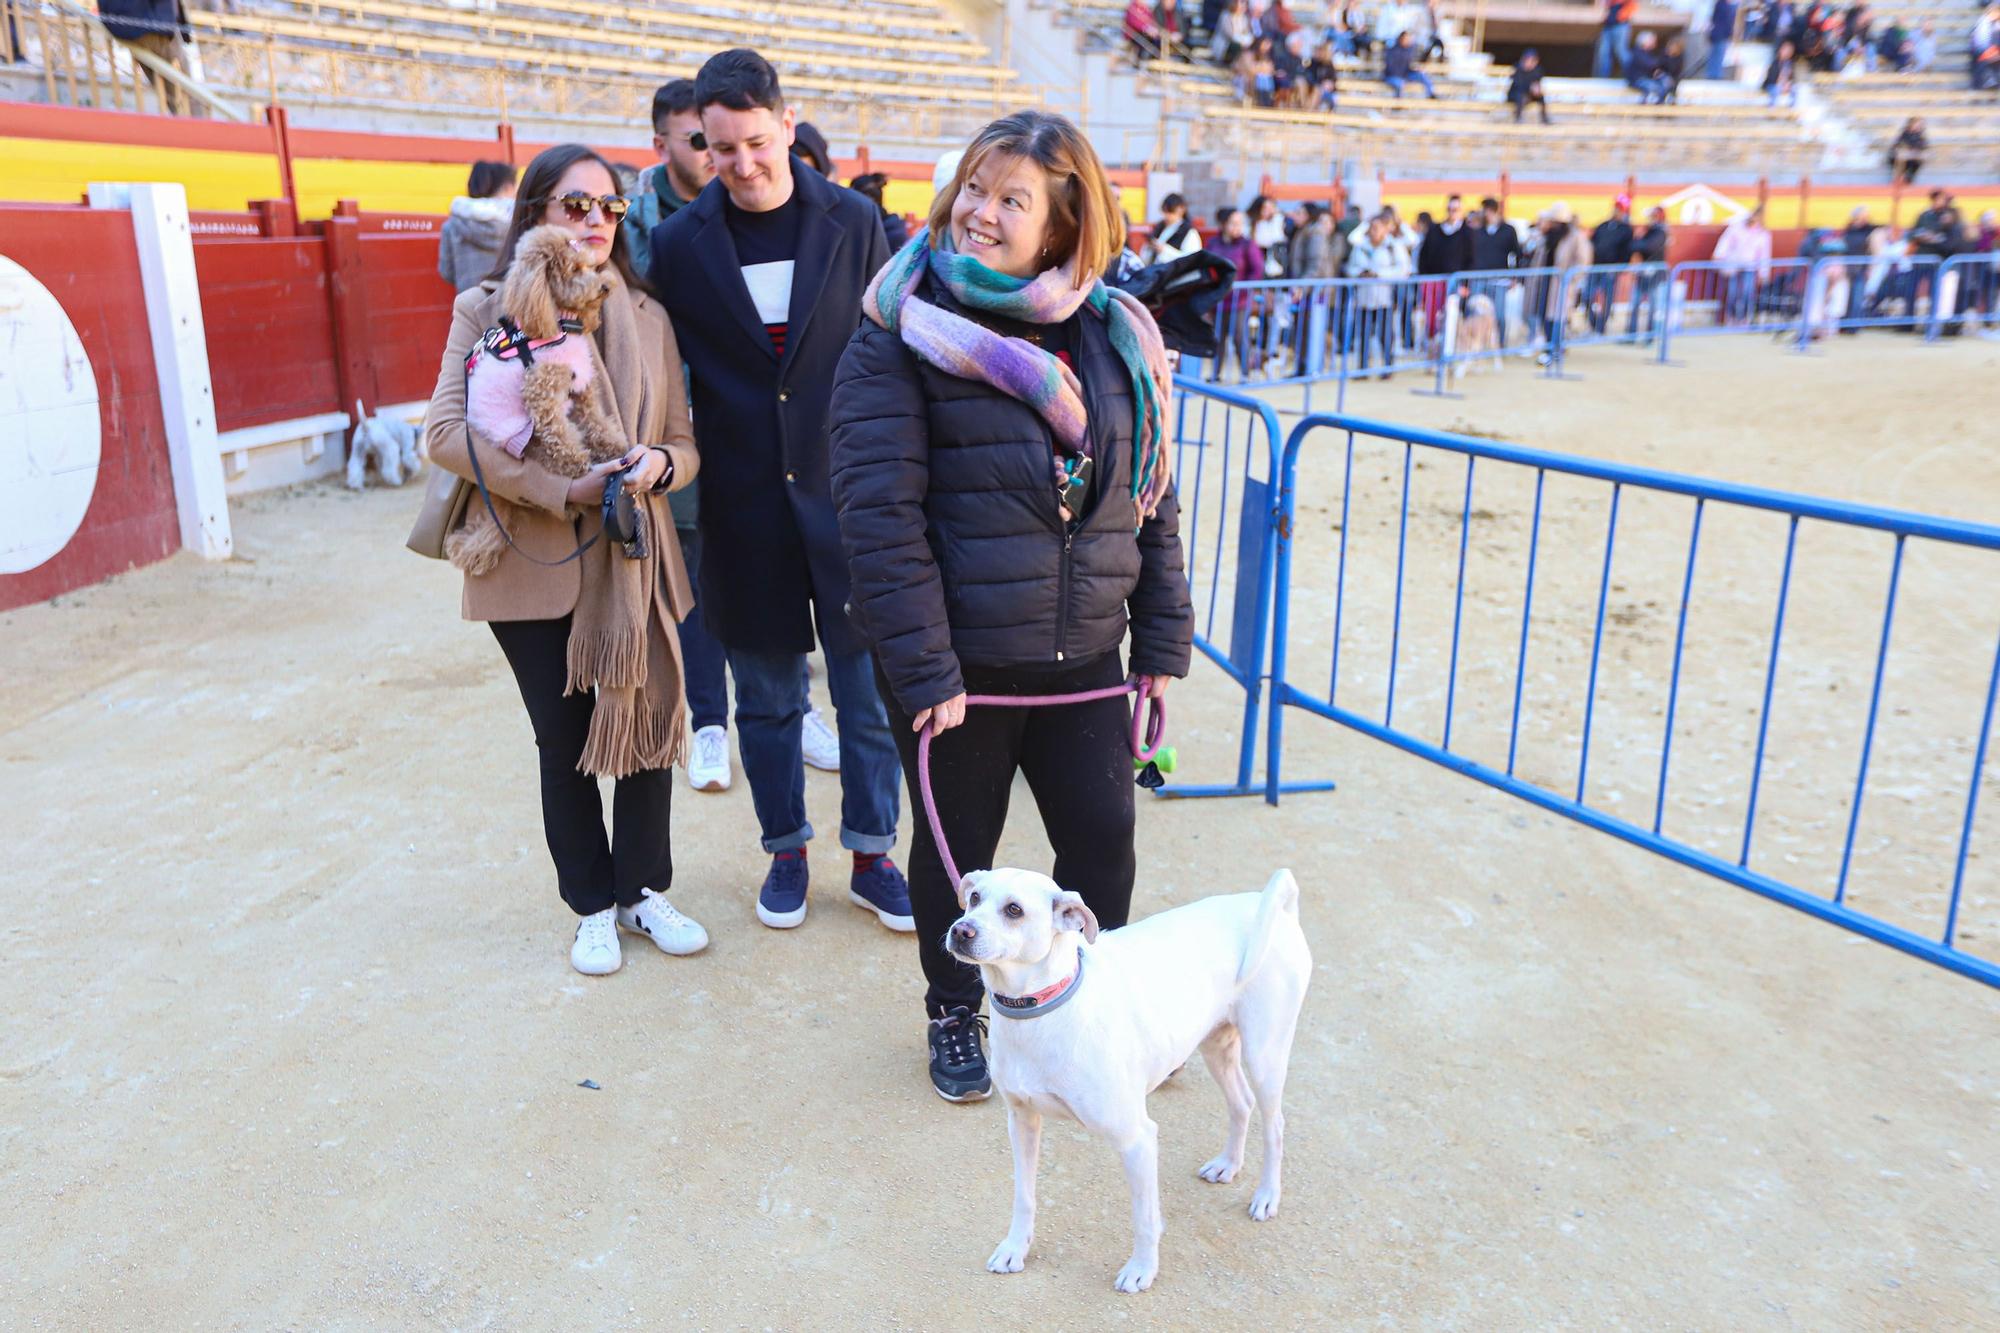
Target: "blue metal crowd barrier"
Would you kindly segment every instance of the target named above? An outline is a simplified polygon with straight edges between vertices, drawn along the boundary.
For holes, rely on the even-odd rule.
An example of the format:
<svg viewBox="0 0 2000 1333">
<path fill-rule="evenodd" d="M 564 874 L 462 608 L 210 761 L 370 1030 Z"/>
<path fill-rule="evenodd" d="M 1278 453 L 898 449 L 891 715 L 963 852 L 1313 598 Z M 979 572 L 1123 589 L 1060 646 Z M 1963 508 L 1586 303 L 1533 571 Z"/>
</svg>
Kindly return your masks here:
<svg viewBox="0 0 2000 1333">
<path fill-rule="evenodd" d="M 1350 380 L 1385 378 L 1401 371 L 1435 371 L 1442 352 L 1441 329 L 1445 306 L 1446 278 L 1435 276 L 1390 279 L 1338 278 L 1303 280 L 1260 280 L 1236 283 L 1214 316 L 1218 353 L 1196 373 L 1204 383 L 1304 385 L 1308 412 L 1313 385 L 1333 380 L 1341 396 L 1336 406 L 1344 406 L 1344 388 Z"/>
<path fill-rule="evenodd" d="M 1235 782 L 1215 785 L 1174 784 L 1159 791 L 1163 797 L 1197 797 L 1265 794 L 1267 788 L 1253 779 L 1264 690 L 1276 548 L 1276 493 L 1283 433 L 1274 408 L 1253 396 L 1182 377 L 1175 380 L 1172 462 L 1187 577 L 1195 613 L 1195 645 L 1244 692 L 1241 733 Z M 1331 782 L 1300 784 L 1285 790 L 1327 790 Z"/>
<path fill-rule="evenodd" d="M 1632 342 L 1644 336 L 1638 327 L 1643 321 L 1649 330 L 1664 325 L 1664 302 L 1672 290 L 1667 284 L 1669 269 L 1664 262 L 1616 265 L 1594 265 L 1565 270 L 1562 309 L 1566 313 L 1557 339 L 1556 360 L 1571 348 L 1607 343 Z M 1566 312 L 1581 309 L 1585 320 L 1581 329 L 1574 327 Z M 1622 327 L 1618 316 L 1621 303 L 1625 307 Z"/>
<path fill-rule="evenodd" d="M 1955 324 L 1977 329 L 1987 325 L 2000 325 L 2000 252 L 1984 252 L 1950 257 L 1940 266 L 1926 337 L 1935 340 L 1944 329 Z"/>
<path fill-rule="evenodd" d="M 1312 412 L 1314 386 L 1334 383 L 1336 411 L 1344 411 L 1346 384 L 1413 371 L 1434 374 L 1436 394 L 1470 366 L 1511 356 L 1537 355 L 1551 376 L 1563 376 L 1566 352 L 1595 344 L 1657 342 L 1657 360 L 1667 363 L 1672 339 L 1751 333 L 1791 336 L 1802 349 L 1821 336 L 1867 328 L 1918 329 L 1930 340 L 1952 326 L 2000 324 L 2000 255 L 1981 253 L 1949 258 L 1901 255 L 1774 259 L 1759 267 L 1706 261 L 1475 271 L 1394 279 L 1255 280 L 1236 284 L 1215 314 L 1219 356 L 1190 366 L 1190 377 L 1208 385 L 1300 386 L 1304 411 Z M 1493 322 L 1468 327 L 1468 316 Z"/>
<path fill-rule="evenodd" d="M 1943 261 L 1933 256 L 1839 256 L 1820 257 L 1811 264 L 1807 301 L 1797 321 L 1797 340 L 1802 346 L 1822 335 L 1872 328 L 1927 328 Z"/>
<path fill-rule="evenodd" d="M 1546 348 L 1548 283 L 1559 278 L 1560 270 L 1550 269 L 1465 270 L 1449 275 L 1448 288 L 1454 303 L 1447 308 L 1447 344 L 1439 357 L 1437 391 L 1443 393 L 1446 376 L 1483 361 L 1496 361 L 1506 356 L 1531 354 Z M 1468 321 L 1481 320 L 1476 335 Z"/>
<path fill-rule="evenodd" d="M 1281 790 L 1285 708 L 1289 706 L 1322 716 L 1678 862 L 1981 981 L 2000 987 L 2000 964 L 1964 951 L 1956 939 L 1978 799 L 2000 679 L 2000 647 L 1996 647 L 1986 685 L 1942 928 L 1928 935 L 1857 910 L 1847 899 L 1878 721 L 1907 544 L 1918 542 L 1929 568 L 1941 547 L 2000 552 L 2000 528 L 1731 484 L 1344 416 L 1316 414 L 1299 422 L 1284 445 L 1274 523 L 1277 549 L 1271 632 L 1271 696 L 1266 739 L 1266 799 L 1275 805 Z M 1795 586 L 1822 587 L 1817 578 L 1793 576 L 1801 524 L 1892 536 L 1879 638 L 1866 629 L 1874 666 L 1836 878 L 1830 896 L 1786 881 L 1780 869 L 1750 863 L 1788 604 Z M 1757 726 L 1739 849 L 1733 858 L 1664 833 L 1677 712 L 1683 705 L 1683 664 L 1704 514 L 1711 506 L 1781 515 L 1787 520 L 1781 567 L 1775 577 L 1775 612 L 1759 682 L 1745 678 L 1742 704 L 1756 704 Z M 1599 687 L 1621 495 L 1692 499 L 1692 518 L 1680 575 L 1671 669 L 1664 686 L 1664 724 L 1649 823 L 1635 822 L 1589 801 L 1592 735 L 1611 690 Z M 1559 547 L 1567 523 L 1544 524 L 1544 483 L 1552 476 L 1609 484 L 1608 521 L 1596 580 L 1596 610 L 1573 791 L 1529 780 L 1516 769 L 1538 564 L 1584 554 Z M 1453 740 L 1454 710 L 1460 709 L 1461 635 L 1466 609 L 1466 557 L 1475 509 L 1475 467 L 1503 465 L 1523 484 L 1533 476 L 1533 513 L 1527 535 L 1518 645 L 1514 652 L 1504 761 L 1475 758 Z M 1463 490 L 1448 471 L 1457 518 L 1457 567 L 1440 737 L 1424 737 L 1396 716 L 1399 661 L 1405 654 L 1405 579 L 1412 511 L 1412 467 L 1436 466 L 1441 457 L 1464 458 Z M 1385 702 L 1379 715 L 1342 703 L 1342 655 L 1351 563 L 1366 558 L 1350 545 L 1357 437 L 1387 444 L 1392 461 L 1400 445 L 1402 485 L 1394 551 L 1394 606 L 1389 630 L 1386 681 L 1368 680 Z M 1347 433 L 1332 614 L 1331 669 L 1323 694 L 1301 685 L 1291 659 L 1300 453 L 1309 436 L 1329 430 Z M 1942 786 L 1945 776 L 1925 773 L 1923 786 Z M 1831 861 L 1831 843 L 1817 849 Z"/>
<path fill-rule="evenodd" d="M 1669 345 L 1673 338 L 1750 333 L 1778 333 L 1797 329 L 1804 310 L 1807 279 L 1813 261 L 1795 258 L 1770 260 L 1767 265 L 1744 265 L 1695 260 L 1674 265 L 1669 273 L 1668 315 L 1662 326 L 1658 358 L 1664 365 L 1669 359 Z"/>
</svg>

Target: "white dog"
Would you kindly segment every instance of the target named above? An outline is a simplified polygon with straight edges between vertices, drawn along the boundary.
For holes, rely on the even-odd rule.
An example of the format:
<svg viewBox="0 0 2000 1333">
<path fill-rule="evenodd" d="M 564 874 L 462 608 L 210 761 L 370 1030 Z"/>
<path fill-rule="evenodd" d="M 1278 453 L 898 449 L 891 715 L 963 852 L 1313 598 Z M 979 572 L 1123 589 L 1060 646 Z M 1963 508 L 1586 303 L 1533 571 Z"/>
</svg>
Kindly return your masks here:
<svg viewBox="0 0 2000 1333">
<path fill-rule="evenodd" d="M 365 416 L 362 402 L 357 400 L 354 413 L 355 428 L 347 466 L 346 485 L 354 490 L 364 488 L 367 468 L 371 459 L 386 483 L 396 486 L 419 471 L 424 457 L 418 424 L 400 418 L 381 415 L 371 418 Z"/>
<path fill-rule="evenodd" d="M 1498 323 L 1496 306 L 1491 296 L 1484 293 L 1474 293 L 1465 298 L 1457 327 L 1455 376 L 1461 378 L 1470 370 L 1477 370 L 1483 365 L 1495 374 L 1500 372 Z"/>
<path fill-rule="evenodd" d="M 1200 1049 L 1228 1105 L 1225 1149 L 1199 1169 L 1203 1180 L 1231 1182 L 1243 1163 L 1253 1096 L 1265 1131 L 1263 1173 L 1248 1210 L 1260 1222 L 1276 1214 L 1280 1199 L 1283 1134 L 1282 1097 L 1297 1020 L 1311 975 L 1311 956 L 1297 917 L 1298 886 L 1290 870 L 1277 871 L 1261 894 L 1216 895 L 1102 935 L 1087 904 L 1043 875 L 1004 868 L 966 875 L 957 890 L 963 913 L 948 932 L 947 947 L 955 956 L 979 967 L 992 996 L 991 1073 L 1006 1102 L 1015 1169 L 1012 1226 L 986 1264 L 996 1274 L 1021 1271 L 1034 1235 L 1036 1175 L 1044 1114 L 1066 1114 L 1118 1147 L 1130 1188 L 1135 1236 L 1132 1257 L 1115 1278 L 1119 1292 L 1142 1292 L 1154 1281 L 1163 1226 L 1158 1192 L 1157 1127 L 1147 1114 L 1146 1096 Z"/>
</svg>

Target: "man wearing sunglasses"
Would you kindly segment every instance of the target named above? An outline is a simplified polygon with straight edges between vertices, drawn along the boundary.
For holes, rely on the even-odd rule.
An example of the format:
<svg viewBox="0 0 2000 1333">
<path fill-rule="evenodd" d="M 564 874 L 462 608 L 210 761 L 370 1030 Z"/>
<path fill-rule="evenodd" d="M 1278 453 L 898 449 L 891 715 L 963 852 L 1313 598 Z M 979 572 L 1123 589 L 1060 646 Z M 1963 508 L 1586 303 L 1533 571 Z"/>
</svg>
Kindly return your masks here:
<svg viewBox="0 0 2000 1333">
<path fill-rule="evenodd" d="M 814 832 L 806 817 L 799 680 L 817 629 L 839 725 L 842 845 L 854 854 L 848 897 L 893 930 L 913 930 L 905 878 L 890 859 L 900 810 L 900 768 L 867 642 L 847 616 L 849 576 L 831 499 L 828 464 L 829 408 L 834 372 L 860 319 L 861 293 L 890 256 L 876 205 L 792 161 L 796 115 L 784 102 L 775 70 L 753 50 L 737 49 L 710 58 L 695 79 L 695 106 L 717 177 L 651 235 L 651 281 L 669 310 L 689 372 L 695 431 L 703 459 L 698 527 L 703 548 L 698 597 L 705 623 L 725 646 L 735 685 L 739 747 L 771 866 L 759 894 L 757 914 L 768 927 L 789 928 L 804 922 L 807 904 L 806 846 Z"/>
<path fill-rule="evenodd" d="M 650 238 L 655 227 L 690 202 L 715 175 L 695 107 L 695 81 L 683 78 L 671 81 L 658 89 L 652 102 L 653 145 L 660 161 L 640 172 L 625 223 L 625 252 L 640 278 L 650 280 Z"/>
</svg>

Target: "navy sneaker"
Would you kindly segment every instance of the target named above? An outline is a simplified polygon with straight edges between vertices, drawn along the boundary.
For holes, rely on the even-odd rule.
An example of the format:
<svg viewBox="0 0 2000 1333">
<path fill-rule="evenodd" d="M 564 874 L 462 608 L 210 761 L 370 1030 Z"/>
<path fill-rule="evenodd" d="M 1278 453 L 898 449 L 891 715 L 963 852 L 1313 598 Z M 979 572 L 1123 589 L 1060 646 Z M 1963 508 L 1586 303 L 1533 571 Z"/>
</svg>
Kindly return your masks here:
<svg viewBox="0 0 2000 1333">
<path fill-rule="evenodd" d="M 929 1024 L 930 1077 L 938 1096 L 955 1103 L 983 1100 L 991 1094 L 991 1083 L 982 1041 L 987 1019 L 965 1006 L 957 1006 Z"/>
<path fill-rule="evenodd" d="M 768 927 L 782 929 L 796 928 L 805 920 L 807 910 L 808 867 L 803 849 L 775 854 L 759 894 L 757 912 L 758 919 Z"/>
<path fill-rule="evenodd" d="M 884 926 L 899 932 L 913 932 L 915 928 L 910 906 L 908 885 L 904 876 L 887 855 L 874 856 L 864 870 L 859 857 L 850 882 L 850 901 L 863 909 L 872 911 Z"/>
</svg>

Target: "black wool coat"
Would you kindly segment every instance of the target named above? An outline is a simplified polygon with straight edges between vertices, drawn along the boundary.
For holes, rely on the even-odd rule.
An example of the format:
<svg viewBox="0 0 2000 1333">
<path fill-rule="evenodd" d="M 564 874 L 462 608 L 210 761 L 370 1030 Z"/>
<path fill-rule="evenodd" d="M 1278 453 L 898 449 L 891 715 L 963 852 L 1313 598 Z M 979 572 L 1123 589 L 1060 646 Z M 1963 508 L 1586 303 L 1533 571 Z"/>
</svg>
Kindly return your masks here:
<svg viewBox="0 0 2000 1333">
<path fill-rule="evenodd" d="M 1044 419 L 1028 405 L 986 384 L 957 377 L 920 362 L 895 335 L 864 321 L 840 364 L 833 401 L 832 484 L 852 579 L 853 605 L 901 708 L 913 714 L 964 691 L 960 663 L 1005 668 L 1051 667 L 1116 651 L 1131 631 L 1131 671 L 1184 677 L 1190 661 L 1193 624 L 1175 497 L 1170 489 L 1153 517 L 1135 530 L 1132 496 L 1134 397 L 1129 373 L 1111 345 L 1104 317 L 1084 309 L 1071 318 L 1070 344 L 1083 389 L 1097 469 L 1089 502 L 1078 523 L 1062 521 L 1052 478 L 1053 441 Z M 918 295 L 950 311 L 965 312 L 928 282 Z"/>
<path fill-rule="evenodd" d="M 802 214 L 784 357 L 777 356 L 748 292 L 724 212 L 725 190 L 719 178 L 652 232 L 650 279 L 671 317 L 680 351 L 688 366 L 690 397 L 702 467 L 698 522 L 703 544 L 698 600 L 705 623 L 726 646 L 750 651 L 807 653 L 812 648 L 815 622 L 827 652 L 860 652 L 867 644 L 847 615 L 848 577 L 828 482 L 829 408 L 836 366 L 859 322 L 861 293 L 889 256 L 879 210 L 872 201 L 795 165 L 793 178 Z"/>
</svg>

